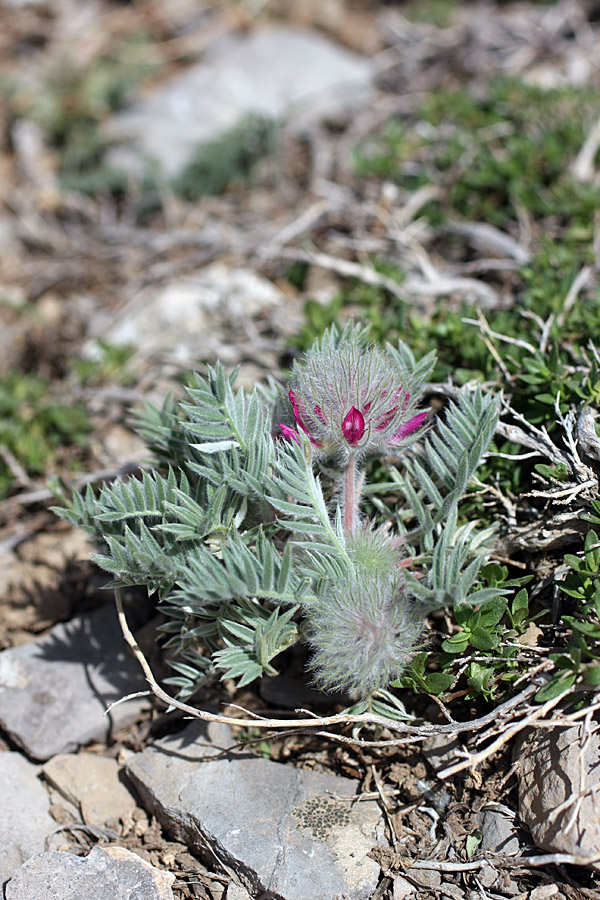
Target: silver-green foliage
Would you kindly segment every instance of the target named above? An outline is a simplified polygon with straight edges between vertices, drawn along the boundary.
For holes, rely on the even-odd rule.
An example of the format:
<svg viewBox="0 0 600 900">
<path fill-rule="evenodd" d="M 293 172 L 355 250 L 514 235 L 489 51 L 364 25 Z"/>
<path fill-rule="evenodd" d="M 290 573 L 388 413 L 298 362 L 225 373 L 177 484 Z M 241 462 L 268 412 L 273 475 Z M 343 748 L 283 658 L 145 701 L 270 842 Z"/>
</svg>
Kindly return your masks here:
<svg viewBox="0 0 600 900">
<path fill-rule="evenodd" d="M 275 675 L 274 658 L 301 638 L 312 647 L 312 667 L 316 683 L 327 689 L 346 688 L 365 698 L 386 688 L 407 663 L 427 612 L 441 605 L 488 599 L 490 590 L 474 590 L 490 533 L 476 532 L 475 523 L 457 526 L 458 505 L 493 435 L 497 416 L 497 400 L 479 391 L 463 390 L 432 429 L 411 435 L 391 470 L 391 483 L 362 486 L 388 520 L 378 525 L 359 520 L 348 530 L 344 493 L 330 471 L 317 465 L 314 441 L 299 427 L 290 440 L 280 438 L 273 411 L 281 401 L 273 390 L 234 391 L 235 372 L 228 376 L 218 364 L 205 377 L 196 375 L 184 404 L 167 401 L 161 410 L 149 406 L 138 415 L 137 427 L 154 455 L 156 463 L 138 477 L 119 479 L 96 493 L 75 494 L 67 508 L 56 510 L 61 517 L 83 528 L 98 544 L 97 563 L 113 575 L 115 584 L 142 585 L 159 599 L 169 644 L 176 649 L 172 682 L 184 698 L 211 676 L 235 678 L 241 686 L 262 675 Z M 385 365 L 396 366 L 413 397 L 432 367 L 432 356 L 417 363 L 407 345 L 386 348 Z M 364 332 L 351 324 L 342 332 L 332 328 L 321 342 L 333 356 L 352 343 L 363 360 L 371 352 Z M 354 460 L 358 470 L 365 463 L 354 445 L 333 460 L 342 468 Z M 398 508 L 390 512 L 377 495 L 392 488 L 399 498 Z M 290 437 L 291 423 L 281 430 Z"/>
</svg>

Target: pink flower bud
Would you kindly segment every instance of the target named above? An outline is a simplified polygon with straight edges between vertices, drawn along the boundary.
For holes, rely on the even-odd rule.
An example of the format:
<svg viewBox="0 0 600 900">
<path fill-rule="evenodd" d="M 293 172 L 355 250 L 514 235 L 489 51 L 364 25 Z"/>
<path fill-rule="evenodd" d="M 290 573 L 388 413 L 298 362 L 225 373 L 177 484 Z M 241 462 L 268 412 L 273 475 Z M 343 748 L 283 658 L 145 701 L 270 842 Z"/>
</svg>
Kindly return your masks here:
<svg viewBox="0 0 600 900">
<path fill-rule="evenodd" d="M 293 440 L 298 443 L 300 443 L 296 431 L 292 428 L 279 422 L 278 426 L 281 430 L 282 434 L 281 435 L 284 439 L 289 440 Z"/>
<path fill-rule="evenodd" d="M 344 419 L 342 423 L 342 432 L 346 440 L 351 447 L 356 447 L 365 433 L 365 421 L 361 412 L 353 406 Z"/>
<path fill-rule="evenodd" d="M 303 420 L 301 415 L 300 408 L 297 401 L 295 393 L 290 389 L 288 395 L 292 405 L 292 411 L 298 425 L 302 429 L 309 439 L 312 445 L 319 448 L 324 446 L 314 438 L 309 429 Z M 297 441 L 297 436 L 294 437 Z"/>
</svg>

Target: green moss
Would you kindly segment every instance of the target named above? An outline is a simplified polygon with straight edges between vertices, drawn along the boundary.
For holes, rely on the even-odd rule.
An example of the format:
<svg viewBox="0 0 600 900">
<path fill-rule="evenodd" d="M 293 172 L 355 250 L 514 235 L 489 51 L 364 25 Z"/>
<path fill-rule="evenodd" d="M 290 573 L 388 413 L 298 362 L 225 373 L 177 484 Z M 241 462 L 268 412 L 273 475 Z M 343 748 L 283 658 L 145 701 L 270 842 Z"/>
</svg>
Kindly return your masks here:
<svg viewBox="0 0 600 900">
<path fill-rule="evenodd" d="M 53 399 L 49 382 L 45 379 L 33 374 L 26 375 L 12 371 L 0 377 L 0 444 L 8 450 L 29 476 L 34 477 L 46 474 L 64 454 L 64 447 L 85 449 L 90 425 L 85 409 L 82 404 L 67 404 Z M 15 488 L 15 476 L 5 461 L 0 458 L 0 498 L 7 496 Z"/>
<path fill-rule="evenodd" d="M 219 139 L 207 143 L 199 147 L 195 157 L 182 174 L 171 183 L 177 194 L 189 201 L 194 201 L 203 196 L 223 194 L 230 187 L 247 184 L 257 163 L 274 152 L 276 145 L 276 130 L 273 121 L 257 116 L 248 116 Z"/>
</svg>

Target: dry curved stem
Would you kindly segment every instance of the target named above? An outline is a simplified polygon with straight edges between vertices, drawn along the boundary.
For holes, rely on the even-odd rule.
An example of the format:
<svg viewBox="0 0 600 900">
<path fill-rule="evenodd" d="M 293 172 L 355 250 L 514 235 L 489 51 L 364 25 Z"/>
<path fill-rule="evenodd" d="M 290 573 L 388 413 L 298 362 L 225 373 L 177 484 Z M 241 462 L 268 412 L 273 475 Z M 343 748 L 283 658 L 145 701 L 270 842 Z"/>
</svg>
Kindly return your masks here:
<svg viewBox="0 0 600 900">
<path fill-rule="evenodd" d="M 527 715 L 518 721 L 508 725 L 492 743 L 476 754 L 470 754 L 464 759 L 438 772 L 438 777 L 442 779 L 449 777 L 465 769 L 477 766 L 494 754 L 504 745 L 521 731 L 535 725 L 536 721 L 542 717 L 564 699 L 562 695 L 550 699 Z"/>
<path fill-rule="evenodd" d="M 238 718 L 211 713 L 205 710 L 201 710 L 177 700 L 162 689 L 156 680 L 146 659 L 128 625 L 123 607 L 120 589 L 115 588 L 115 598 L 120 626 L 126 641 L 133 651 L 142 668 L 146 679 L 154 695 L 168 705 L 176 708 L 195 718 L 232 726 L 271 728 L 324 727 L 339 724 L 374 724 L 387 727 L 401 727 L 401 724 L 377 715 L 367 714 L 356 715 L 340 714 L 330 717 L 318 717 L 307 719 L 268 719 L 246 710 L 247 718 Z"/>
<path fill-rule="evenodd" d="M 487 714 L 472 721 L 441 724 L 412 725 L 371 713 L 357 714 L 340 713 L 333 716 L 290 719 L 278 719 L 266 718 L 245 710 L 247 718 L 239 718 L 212 713 L 186 704 L 169 695 L 157 682 L 146 659 L 128 625 L 123 607 L 120 589 L 115 588 L 115 598 L 120 626 L 124 637 L 141 666 L 152 693 L 166 705 L 179 709 L 191 717 L 236 727 L 249 727 L 271 729 L 313 730 L 342 725 L 372 725 L 407 734 L 413 740 L 436 734 L 452 734 L 469 731 L 475 732 L 490 726 L 492 731 L 497 732 L 498 721 L 518 710 L 521 705 L 526 703 L 541 685 L 533 679 L 524 690 Z M 355 738 L 343 737 L 334 733 L 318 731 L 318 736 L 359 745 L 378 746 L 392 746 L 398 743 L 406 743 L 408 739 L 364 742 Z"/>
<path fill-rule="evenodd" d="M 544 867 L 552 865 L 574 865 L 587 866 L 596 864 L 600 859 L 600 852 L 589 856 L 565 853 L 543 854 L 535 856 L 522 856 L 510 857 L 489 853 L 479 858 L 468 861 L 453 861 L 429 859 L 423 860 L 410 860 L 402 858 L 404 870 L 407 874 L 413 869 L 423 869 L 454 873 L 472 871 L 491 865 L 507 868 L 525 868 Z"/>
<path fill-rule="evenodd" d="M 551 865 L 566 865 L 589 866 L 596 865 L 600 860 L 600 852 L 587 856 L 575 854 L 564 853 L 544 854 L 537 856 L 516 858 L 512 860 L 509 858 L 503 861 L 503 865 L 514 867 L 545 867 Z"/>
</svg>

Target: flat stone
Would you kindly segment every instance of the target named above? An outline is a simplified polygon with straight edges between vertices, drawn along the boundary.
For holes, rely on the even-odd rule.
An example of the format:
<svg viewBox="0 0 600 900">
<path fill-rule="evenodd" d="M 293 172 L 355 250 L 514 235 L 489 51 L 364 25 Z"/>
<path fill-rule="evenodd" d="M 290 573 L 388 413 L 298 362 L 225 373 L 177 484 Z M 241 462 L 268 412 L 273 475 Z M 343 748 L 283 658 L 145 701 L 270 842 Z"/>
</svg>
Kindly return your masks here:
<svg viewBox="0 0 600 900">
<path fill-rule="evenodd" d="M 537 887 L 532 890 L 529 896 L 529 900 L 549 900 L 559 894 L 559 887 L 555 884 L 545 884 Z"/>
<path fill-rule="evenodd" d="M 227 888 L 225 900 L 252 900 L 246 889 L 232 882 Z"/>
<path fill-rule="evenodd" d="M 13 741 L 35 760 L 46 760 L 56 754 L 69 752 L 93 740 L 105 740 L 112 731 L 135 722 L 149 700 L 140 698 L 118 705 L 106 716 L 105 711 L 111 703 L 130 693 L 148 689 L 138 664 L 123 639 L 114 606 L 108 604 L 93 612 L 56 626 L 43 638 L 0 652 L 0 725 Z"/>
<path fill-rule="evenodd" d="M 178 74 L 140 99 L 108 124 L 108 135 L 120 141 L 130 139 L 134 145 L 118 147 L 110 156 L 113 165 L 139 174 L 140 157 L 158 163 L 163 173 L 170 178 L 180 174 L 191 161 L 199 146 L 220 137 L 246 117 L 252 114 L 275 120 L 294 114 L 294 120 L 355 106 L 361 94 L 365 95 L 371 76 L 371 66 L 369 61 L 335 44 L 321 34 L 296 27 L 275 26 L 261 28 L 249 33 L 228 34 L 219 38 L 206 50 L 202 62 Z M 306 66 L 298 63 L 303 60 L 310 61 Z"/>
<path fill-rule="evenodd" d="M 515 758 L 520 761 L 517 770 L 519 789 L 519 815 L 530 831 L 534 842 L 540 849 L 589 857 L 597 854 L 600 846 L 600 793 L 597 789 L 600 781 L 600 735 L 594 731 L 584 740 L 582 726 L 576 725 L 569 728 L 538 730 L 525 736 L 515 750 Z M 600 862 L 593 867 L 600 869 Z"/>
<path fill-rule="evenodd" d="M 438 870 L 432 869 L 416 869 L 411 870 L 411 878 L 418 884 L 419 888 L 423 888 L 433 890 L 439 889 L 441 882 L 441 874 Z"/>
<path fill-rule="evenodd" d="M 173 835 L 198 851 L 208 842 L 219 859 L 234 870 L 252 895 L 291 900 L 366 900 L 378 884 L 379 866 L 366 855 L 383 838 L 379 808 L 372 800 L 351 805 L 356 793 L 356 782 L 345 778 L 298 769 L 250 755 L 219 755 L 219 748 L 229 747 L 233 741 L 224 727 L 195 722 L 178 734 L 164 739 L 140 753 L 128 765 L 128 771 L 147 810 L 155 814 Z"/>
<path fill-rule="evenodd" d="M 476 816 L 475 821 L 482 835 L 480 850 L 509 855 L 517 854 L 521 848 L 514 823 L 515 813 L 507 807 L 496 803 L 489 803 Z"/>
<path fill-rule="evenodd" d="M 5 889 L 6 900 L 79 900 L 84 897 L 93 900 L 173 900 L 172 885 L 176 878 L 173 874 L 156 868 L 140 857 L 124 848 L 112 846 L 95 846 L 84 859 L 70 852 L 52 851 L 33 857 L 16 871 Z"/>
<path fill-rule="evenodd" d="M 57 825 L 49 813 L 49 795 L 38 777 L 39 768 L 28 761 L 18 752 L 2 751 L 0 755 L 0 895 L 2 885 L 20 865 L 32 856 L 43 851 L 45 839 Z"/>
<path fill-rule="evenodd" d="M 451 898 L 451 900 L 463 900 L 465 893 L 463 889 L 455 882 L 442 882 L 440 889 L 442 896 Z"/>
<path fill-rule="evenodd" d="M 484 865 L 479 869 L 478 878 L 483 887 L 490 888 L 497 884 L 499 871 L 490 863 Z"/>
<path fill-rule="evenodd" d="M 47 781 L 57 789 L 65 799 L 76 806 L 81 812 L 81 818 L 86 825 L 97 827 L 116 825 L 120 822 L 126 824 L 131 823 L 137 804 L 131 793 L 120 779 L 122 768 L 114 759 L 90 753 L 83 753 L 75 755 L 56 755 L 43 766 L 42 772 Z"/>
<path fill-rule="evenodd" d="M 408 898 L 416 896 L 417 888 L 410 882 L 402 876 L 395 876 L 393 884 L 393 900 L 405 900 Z"/>
</svg>

